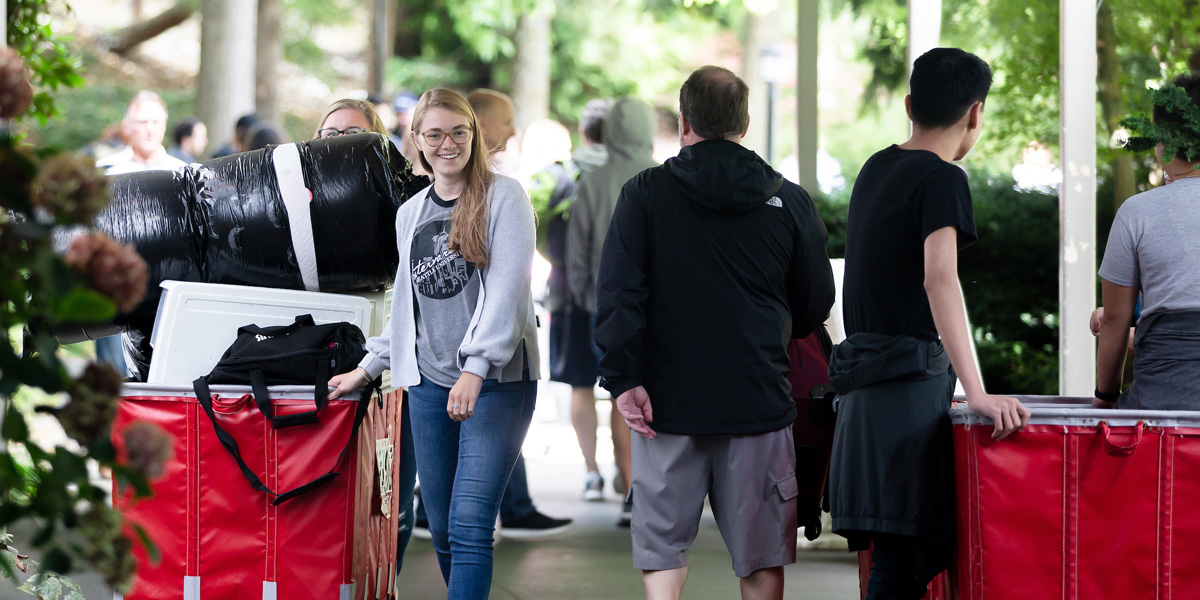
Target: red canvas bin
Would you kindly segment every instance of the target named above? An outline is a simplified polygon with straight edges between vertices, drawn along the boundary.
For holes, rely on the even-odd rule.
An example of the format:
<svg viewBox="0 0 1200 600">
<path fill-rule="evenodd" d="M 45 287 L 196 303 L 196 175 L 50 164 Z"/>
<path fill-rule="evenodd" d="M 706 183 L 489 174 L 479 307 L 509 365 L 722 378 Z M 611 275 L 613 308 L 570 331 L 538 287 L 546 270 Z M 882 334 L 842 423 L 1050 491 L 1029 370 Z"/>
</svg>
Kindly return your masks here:
<svg viewBox="0 0 1200 600">
<path fill-rule="evenodd" d="M 139 545 L 135 553 L 139 568 L 127 600 L 168 598 L 247 599 L 303 598 L 341 600 L 393 597 L 398 498 L 390 493 L 390 482 L 398 475 L 399 462 L 394 456 L 399 428 L 398 398 L 373 399 L 356 440 L 347 450 L 335 479 L 305 494 L 274 507 L 271 496 L 252 488 L 216 437 L 212 424 L 189 387 L 129 383 L 124 390 L 112 438 L 122 453 L 122 432 L 134 419 L 156 422 L 174 437 L 174 457 L 161 478 L 151 483 L 155 496 L 131 502 L 129 492 L 114 493 L 114 504 L 128 520 L 143 527 L 157 546 L 162 561 L 153 565 Z M 237 440 L 243 459 L 268 487 L 278 492 L 298 486 L 330 470 L 351 433 L 357 400 L 330 401 L 320 412 L 319 423 L 275 430 L 254 406 L 248 387 L 215 385 L 214 410 L 222 427 Z M 276 415 L 312 410 L 312 386 L 280 386 L 270 388 Z"/>
<path fill-rule="evenodd" d="M 957 590 L 961 600 L 1023 600 L 1095 598 L 1146 599 L 1195 598 L 1200 591 L 1200 507 L 1200 412 L 1126 411 L 1093 409 L 1090 398 L 1025 398 L 1034 414 L 1029 428 L 1001 442 L 991 441 L 992 424 L 962 407 L 951 410 L 956 456 L 958 531 Z"/>
</svg>

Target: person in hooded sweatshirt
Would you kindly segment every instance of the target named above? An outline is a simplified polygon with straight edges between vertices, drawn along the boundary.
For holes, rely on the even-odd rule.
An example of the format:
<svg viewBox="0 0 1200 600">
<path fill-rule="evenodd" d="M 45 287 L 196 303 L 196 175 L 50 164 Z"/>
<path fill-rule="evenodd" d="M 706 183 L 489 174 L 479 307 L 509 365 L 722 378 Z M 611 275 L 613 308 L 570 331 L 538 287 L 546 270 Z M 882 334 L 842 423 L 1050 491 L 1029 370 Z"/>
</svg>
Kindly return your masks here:
<svg viewBox="0 0 1200 600">
<path fill-rule="evenodd" d="M 743 598 L 783 598 L 784 566 L 795 562 L 798 514 L 792 424 L 797 415 L 787 379 L 787 340 L 806 336 L 821 326 L 834 301 L 834 281 L 825 249 L 827 233 L 809 195 L 739 143 L 748 128 L 748 86 L 728 69 L 708 65 L 692 73 L 680 90 L 680 154 L 657 167 L 642 171 L 622 186 L 603 247 L 597 280 L 598 316 L 595 337 L 602 350 L 601 385 L 611 392 L 626 423 L 632 429 L 633 549 L 633 567 L 641 570 L 647 598 L 677 598 L 687 578 L 688 550 L 697 532 L 706 496 L 730 554 Z"/>
</svg>

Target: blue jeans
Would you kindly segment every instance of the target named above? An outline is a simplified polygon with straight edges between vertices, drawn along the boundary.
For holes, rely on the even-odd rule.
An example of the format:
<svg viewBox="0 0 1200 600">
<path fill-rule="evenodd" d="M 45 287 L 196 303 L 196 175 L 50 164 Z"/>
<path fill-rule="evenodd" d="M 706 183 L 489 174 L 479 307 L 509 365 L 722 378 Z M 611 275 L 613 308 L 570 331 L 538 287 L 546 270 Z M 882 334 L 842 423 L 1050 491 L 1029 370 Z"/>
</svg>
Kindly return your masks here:
<svg viewBox="0 0 1200 600">
<path fill-rule="evenodd" d="M 509 479 L 508 484 L 502 496 L 499 514 L 502 525 L 511 524 L 533 513 L 535 509 L 529 493 L 525 463 L 523 455 L 519 455 Z M 423 503 L 418 505 L 415 513 L 417 521 L 428 520 Z"/>
<path fill-rule="evenodd" d="M 446 410 L 450 390 L 427 381 L 409 388 L 409 406 L 422 494 L 439 563 L 451 600 L 486 599 L 490 591 L 493 563 L 493 533 L 502 495 L 518 457 L 534 411 L 537 381 L 523 381 L 503 383 L 490 379 L 484 382 L 472 417 L 461 423 L 450 420 Z"/>
</svg>

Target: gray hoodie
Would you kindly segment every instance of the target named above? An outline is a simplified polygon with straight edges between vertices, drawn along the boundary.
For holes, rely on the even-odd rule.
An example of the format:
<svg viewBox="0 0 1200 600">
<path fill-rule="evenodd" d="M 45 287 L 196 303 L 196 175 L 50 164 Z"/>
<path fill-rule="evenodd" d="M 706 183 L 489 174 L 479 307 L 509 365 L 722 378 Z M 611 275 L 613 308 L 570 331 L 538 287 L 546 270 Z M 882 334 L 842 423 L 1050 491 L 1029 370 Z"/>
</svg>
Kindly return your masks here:
<svg viewBox="0 0 1200 600">
<path fill-rule="evenodd" d="M 597 311 L 596 283 L 598 276 L 600 258 L 605 236 L 621 190 L 627 181 L 644 170 L 659 165 L 651 158 L 654 133 L 658 127 L 654 109 L 642 100 L 625 98 L 616 102 L 606 117 L 603 127 L 603 142 L 609 157 L 605 164 L 580 176 L 578 196 L 572 205 L 567 237 L 567 279 L 573 303 L 592 313 Z"/>
</svg>

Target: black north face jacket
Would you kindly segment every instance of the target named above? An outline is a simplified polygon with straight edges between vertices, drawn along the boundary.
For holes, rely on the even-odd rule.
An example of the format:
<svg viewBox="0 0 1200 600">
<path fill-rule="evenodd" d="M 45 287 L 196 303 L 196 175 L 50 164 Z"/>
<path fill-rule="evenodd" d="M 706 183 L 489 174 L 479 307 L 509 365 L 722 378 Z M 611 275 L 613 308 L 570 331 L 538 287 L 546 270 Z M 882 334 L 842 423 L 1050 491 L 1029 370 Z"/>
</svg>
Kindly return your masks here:
<svg viewBox="0 0 1200 600">
<path fill-rule="evenodd" d="M 834 284 L 825 246 L 827 234 L 811 199 L 802 188 L 785 180 L 753 152 L 726 140 L 706 140 L 688 147 L 661 166 L 643 171 L 624 185 L 603 247 L 597 293 L 599 308 L 595 339 L 604 353 L 600 363 L 602 384 L 614 397 L 640 384 L 646 388 L 653 410 L 652 427 L 659 432 L 684 435 L 753 434 L 774 431 L 791 424 L 797 415 L 786 376 L 789 363 L 786 348 L 789 338 L 806 336 L 823 323 L 834 300 Z"/>
</svg>

